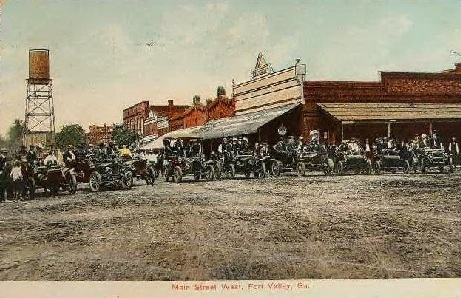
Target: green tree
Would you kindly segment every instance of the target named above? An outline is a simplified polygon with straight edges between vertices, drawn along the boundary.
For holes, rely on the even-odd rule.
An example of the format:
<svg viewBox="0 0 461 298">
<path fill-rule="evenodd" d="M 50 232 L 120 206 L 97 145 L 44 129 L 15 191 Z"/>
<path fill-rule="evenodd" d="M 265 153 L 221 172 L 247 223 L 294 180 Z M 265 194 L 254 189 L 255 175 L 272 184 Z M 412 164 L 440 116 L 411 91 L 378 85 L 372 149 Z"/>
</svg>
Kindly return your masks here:
<svg viewBox="0 0 461 298">
<path fill-rule="evenodd" d="M 195 105 L 199 104 L 201 99 L 200 95 L 194 95 L 193 98 L 193 105 Z"/>
<path fill-rule="evenodd" d="M 135 132 L 129 129 L 128 128 L 127 126 L 123 125 L 115 125 L 115 126 L 112 133 L 112 139 L 117 146 L 122 146 L 124 145 L 129 146 L 133 144 L 138 140 L 140 139 L 140 136 Z"/>
<path fill-rule="evenodd" d="M 226 91 L 224 87 L 222 86 L 218 86 L 217 89 L 217 97 L 221 96 L 225 96 L 226 95 Z"/>
<path fill-rule="evenodd" d="M 14 152 L 18 150 L 22 143 L 22 139 L 24 127 L 24 123 L 22 120 L 16 119 L 15 118 L 13 125 L 8 129 L 6 143 L 7 148 L 12 152 Z"/>
<path fill-rule="evenodd" d="M 75 147 L 80 144 L 82 143 L 86 143 L 86 135 L 85 131 L 80 125 L 76 124 L 70 124 L 72 125 L 67 125 L 62 127 L 60 132 L 57 133 L 55 138 L 56 142 L 56 146 L 60 149 L 64 149 L 70 145 L 71 145 Z"/>
</svg>

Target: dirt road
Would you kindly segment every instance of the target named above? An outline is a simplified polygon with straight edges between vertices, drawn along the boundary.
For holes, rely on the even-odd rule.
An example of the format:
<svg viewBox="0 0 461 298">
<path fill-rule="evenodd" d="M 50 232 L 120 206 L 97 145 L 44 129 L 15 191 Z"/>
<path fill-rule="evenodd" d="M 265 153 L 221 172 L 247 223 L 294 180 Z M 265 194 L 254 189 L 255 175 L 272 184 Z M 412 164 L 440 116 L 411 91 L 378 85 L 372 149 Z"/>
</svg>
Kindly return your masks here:
<svg viewBox="0 0 461 298">
<path fill-rule="evenodd" d="M 74 195 L 64 195 L 57 197 L 41 197 L 33 201 L 0 204 L 0 280 L 181 280 L 240 279 L 443 277 L 461 277 L 461 174 L 413 175 L 384 175 L 283 177 L 275 178 L 173 184 L 157 180 L 154 187 L 139 182 L 129 191 L 106 191 L 96 194 L 82 188 Z"/>
</svg>

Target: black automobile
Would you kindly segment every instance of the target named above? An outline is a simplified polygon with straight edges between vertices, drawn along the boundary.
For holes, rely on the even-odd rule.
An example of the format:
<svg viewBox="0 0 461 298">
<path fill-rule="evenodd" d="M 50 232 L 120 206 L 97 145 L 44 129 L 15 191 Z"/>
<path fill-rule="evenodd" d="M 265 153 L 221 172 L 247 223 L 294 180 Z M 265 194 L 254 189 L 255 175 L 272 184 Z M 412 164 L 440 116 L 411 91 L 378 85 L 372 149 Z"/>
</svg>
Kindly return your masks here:
<svg viewBox="0 0 461 298">
<path fill-rule="evenodd" d="M 76 174 L 73 168 L 64 168 L 58 165 L 42 165 L 34 167 L 33 173 L 33 180 L 28 177 L 26 185 L 30 197 L 34 196 L 36 189 L 41 188 L 46 192 L 50 192 L 52 195 L 56 195 L 60 189 L 67 191 L 71 194 L 75 193 L 77 189 L 77 181 Z"/>
<path fill-rule="evenodd" d="M 111 160 L 107 160 L 94 164 L 94 168 L 90 176 L 89 181 L 89 185 L 92 192 L 97 192 L 104 188 L 119 189 L 128 189 L 132 187 L 133 183 L 133 176 L 131 167 L 123 163 L 123 161 L 119 158 L 115 158 Z"/>
<path fill-rule="evenodd" d="M 372 174 L 372 164 L 371 159 L 367 157 L 363 148 L 359 142 L 355 140 L 345 140 L 338 146 L 335 155 L 335 168 L 337 174 L 341 175 L 347 172 L 351 172 L 357 174 Z"/>
<path fill-rule="evenodd" d="M 436 169 L 442 173 L 446 167 L 450 173 L 454 173 L 454 166 L 452 160 L 449 155 L 445 151 L 444 149 L 438 148 L 422 148 L 418 150 L 417 149 L 414 159 L 415 166 L 414 164 L 415 169 L 419 169 L 420 173 L 425 173 L 429 170 Z"/>
<path fill-rule="evenodd" d="M 391 149 L 382 149 L 379 153 L 375 154 L 374 159 L 373 167 L 376 174 L 379 174 L 383 172 L 388 172 L 395 173 L 398 171 L 402 171 L 407 174 L 411 169 L 411 165 L 410 161 L 411 155 L 410 151 L 402 149 L 400 150 L 393 148 Z"/>
</svg>

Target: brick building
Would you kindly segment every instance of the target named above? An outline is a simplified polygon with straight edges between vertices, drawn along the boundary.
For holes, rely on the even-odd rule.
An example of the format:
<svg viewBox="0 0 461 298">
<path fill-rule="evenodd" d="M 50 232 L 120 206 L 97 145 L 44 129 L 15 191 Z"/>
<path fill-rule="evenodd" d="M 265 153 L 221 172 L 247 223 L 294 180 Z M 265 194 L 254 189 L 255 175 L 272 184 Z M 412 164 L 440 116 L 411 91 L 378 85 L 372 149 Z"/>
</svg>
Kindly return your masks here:
<svg viewBox="0 0 461 298">
<path fill-rule="evenodd" d="M 111 140 L 112 136 L 113 126 L 108 126 L 105 124 L 101 126 L 95 125 L 90 125 L 89 128 L 89 132 L 87 133 L 87 137 L 90 144 L 96 145 L 102 143 L 107 143 Z"/>
<path fill-rule="evenodd" d="M 170 119 L 174 118 L 183 114 L 190 106 L 184 105 L 174 105 L 174 100 L 168 100 L 168 105 L 164 106 L 158 105 L 151 105 L 149 108 L 149 114 L 147 118 L 144 123 L 144 136 L 156 135 L 160 136 L 168 132 L 169 132 L 169 123 Z"/>
<path fill-rule="evenodd" d="M 311 129 L 318 129 L 325 141 L 336 143 L 342 139 L 347 139 L 352 137 L 373 139 L 382 136 L 390 136 L 405 140 L 413 138 L 415 134 L 430 133 L 435 129 L 446 143 L 451 136 L 461 137 L 461 63 L 457 63 L 454 69 L 446 71 L 433 73 L 419 72 L 381 72 L 381 80 L 377 82 L 314 81 L 304 82 L 304 95 L 306 103 L 303 107 L 302 117 L 303 133 L 306 137 Z"/>
<path fill-rule="evenodd" d="M 149 116 L 149 101 L 144 100 L 130 107 L 123 110 L 123 121 L 124 125 L 128 127 L 131 130 L 136 132 L 140 135 L 144 135 L 144 123 Z"/>
<path fill-rule="evenodd" d="M 219 119 L 224 118 L 231 117 L 234 115 L 235 111 L 235 101 L 234 99 L 225 97 L 227 96 L 219 96 L 210 103 L 209 102 L 206 106 L 207 117 L 207 121 Z"/>
</svg>

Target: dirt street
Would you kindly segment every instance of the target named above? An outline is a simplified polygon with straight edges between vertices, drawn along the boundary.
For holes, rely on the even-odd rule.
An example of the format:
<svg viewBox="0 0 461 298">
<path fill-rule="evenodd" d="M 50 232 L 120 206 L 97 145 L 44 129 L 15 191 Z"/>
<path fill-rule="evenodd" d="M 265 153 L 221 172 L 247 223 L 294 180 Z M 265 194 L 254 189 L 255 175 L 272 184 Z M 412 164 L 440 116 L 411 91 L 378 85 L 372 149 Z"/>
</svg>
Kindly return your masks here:
<svg viewBox="0 0 461 298">
<path fill-rule="evenodd" d="M 40 197 L 32 201 L 0 204 L 0 280 L 185 280 L 240 279 L 449 277 L 461 277 L 461 173 L 451 174 L 419 174 L 324 176 L 319 174 L 305 177 L 285 176 L 277 178 L 200 182 L 166 183 L 160 178 L 153 187 L 138 181 L 131 190 L 92 193 L 84 186 L 74 195 L 63 195 L 56 197 Z"/>
</svg>

